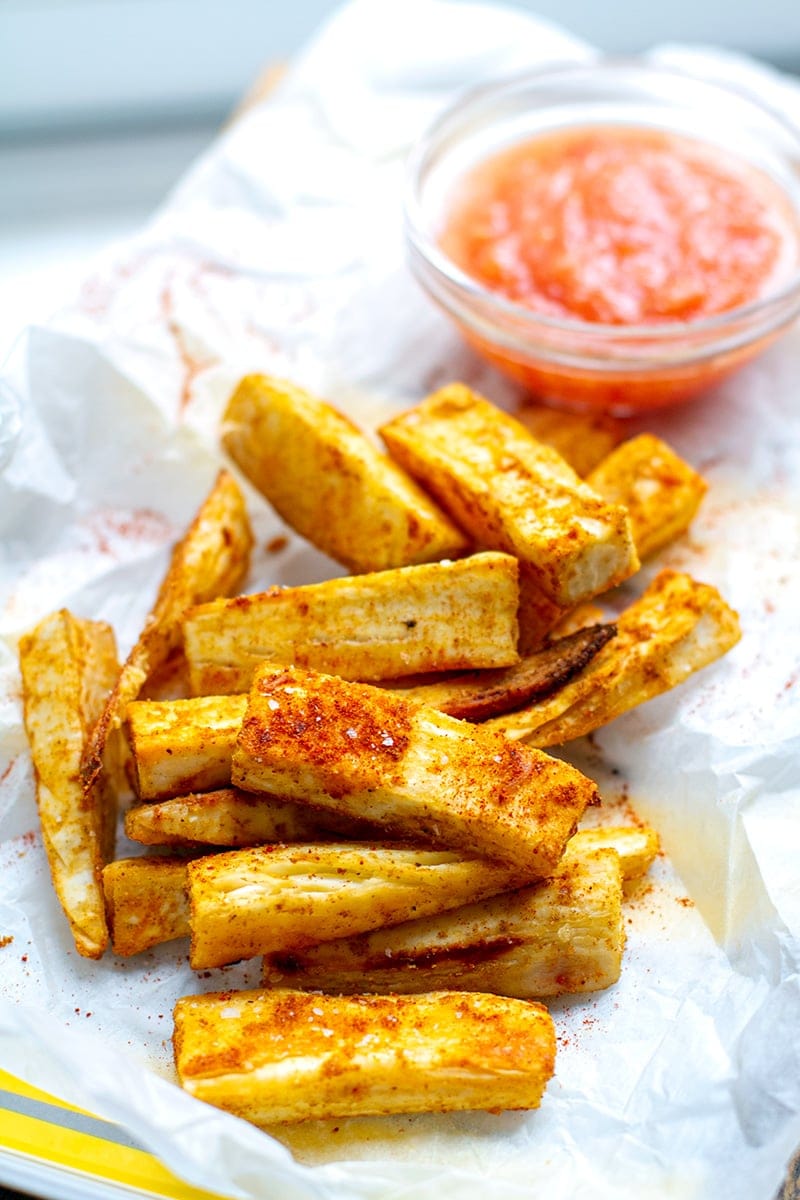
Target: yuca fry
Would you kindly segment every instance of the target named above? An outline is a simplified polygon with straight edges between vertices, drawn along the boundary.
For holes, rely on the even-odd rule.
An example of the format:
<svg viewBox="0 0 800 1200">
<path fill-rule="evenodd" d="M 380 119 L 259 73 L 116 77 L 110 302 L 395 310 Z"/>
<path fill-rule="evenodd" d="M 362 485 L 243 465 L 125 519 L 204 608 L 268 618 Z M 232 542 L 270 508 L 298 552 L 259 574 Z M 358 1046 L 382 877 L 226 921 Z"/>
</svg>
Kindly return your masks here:
<svg viewBox="0 0 800 1200">
<path fill-rule="evenodd" d="M 623 443 L 597 466 L 587 478 L 587 483 L 600 495 L 610 502 L 625 505 L 630 516 L 634 540 L 639 557 L 643 560 L 661 549 L 686 530 L 695 515 L 708 486 L 705 480 L 664 442 L 651 434 L 643 434 Z"/>
<path fill-rule="evenodd" d="M 143 800 L 155 800 L 228 786 L 231 781 L 231 761 L 236 739 L 247 707 L 247 695 L 206 696 L 174 701 L 135 701 L 128 706 L 128 724 L 137 796 Z"/>
<path fill-rule="evenodd" d="M 123 956 L 130 956 L 159 944 L 190 935 L 189 906 L 187 892 L 187 860 L 162 857 L 137 857 L 118 860 L 106 866 L 103 872 L 103 884 L 114 953 Z"/>
<path fill-rule="evenodd" d="M 488 992 L 525 999 L 601 990 L 618 981 L 624 944 L 620 859 L 614 850 L 600 850 L 565 857 L 550 880 L 429 918 L 312 947 L 302 953 L 270 956 L 264 963 L 264 984 L 346 993 L 375 992 L 417 993 L 440 989 Z"/>
<path fill-rule="evenodd" d="M 492 996 L 438 993 L 414 997 L 382 996 L 333 997 L 282 990 L 267 990 L 191 996 L 177 1001 L 174 1016 L 175 1060 L 180 1084 L 195 1097 L 258 1124 L 342 1116 L 479 1109 L 536 1108 L 555 1066 L 555 1034 L 551 1017 L 541 1005 Z"/>
<path fill-rule="evenodd" d="M 615 628 L 611 623 L 579 630 L 522 659 L 514 666 L 503 669 L 467 673 L 440 681 L 395 689 L 403 696 L 426 704 L 448 715 L 471 721 L 481 721 L 499 713 L 504 713 L 531 701 L 552 694 L 586 666 L 605 644 L 615 636 Z"/>
<path fill-rule="evenodd" d="M 301 950 L 307 946 L 429 915 L 517 887 L 531 879 L 518 869 L 450 852 L 395 846 L 342 843 L 264 846 L 227 852 L 196 860 L 188 867 L 191 937 L 190 963 L 195 970 L 216 967 L 263 954 Z"/>
<path fill-rule="evenodd" d="M 513 414 L 535 439 L 553 448 L 581 478 L 586 478 L 593 469 L 612 452 L 623 437 L 624 423 L 605 414 L 569 413 L 561 410 L 525 404 Z"/>
<path fill-rule="evenodd" d="M 640 879 L 649 869 L 659 851 L 659 839 L 655 830 L 646 826 L 600 826 L 595 828 L 580 830 L 567 842 L 565 856 L 585 857 L 594 851 L 612 849 L 619 855 L 623 882 Z"/>
<path fill-rule="evenodd" d="M 687 575 L 665 569 L 657 576 L 645 593 L 616 619 L 617 637 L 599 652 L 589 665 L 557 694 L 545 700 L 490 720 L 487 725 L 514 740 L 523 739 L 541 748 L 561 744 L 599 728 L 630 709 L 674 687 L 727 652 L 741 637 L 737 614 L 728 606 L 714 587 L 694 581 Z"/>
<path fill-rule="evenodd" d="M 507 666 L 517 661 L 518 561 L 508 554 L 482 553 L 458 561 L 419 565 L 297 587 L 274 588 L 264 593 L 217 601 L 192 609 L 184 620 L 184 638 L 194 694 L 219 694 L 246 691 L 257 666 L 264 661 L 310 668 L 353 680 L 373 682 L 421 672 Z"/>
<path fill-rule="evenodd" d="M 125 834 L 132 840 L 147 845 L 240 847 L 279 842 L 287 843 L 317 841 L 330 837 L 346 836 L 353 840 L 373 840 L 376 835 L 376 827 L 368 822 L 359 822 L 340 817 L 329 811 L 323 813 L 304 805 L 264 795 L 254 796 L 233 787 L 214 791 L 191 794 L 160 802 L 139 804 L 128 811 L 125 817 Z"/>
<path fill-rule="evenodd" d="M 222 442 L 233 459 L 289 525 L 327 554 L 355 572 L 374 571 L 456 556 L 468 550 L 467 538 L 433 502 L 390 458 L 383 454 L 349 420 L 328 404 L 291 384 L 261 375 L 252 375 L 242 379 L 224 412 Z"/>
<path fill-rule="evenodd" d="M 641 435 L 622 444 L 594 469 L 585 481 L 606 501 L 626 507 L 630 517 L 634 544 L 639 558 L 643 560 L 662 548 L 688 528 L 707 489 L 707 483 L 665 443 L 652 435 Z M 519 582 L 519 651 L 523 656 L 541 647 L 550 634 L 574 629 L 579 613 L 556 603 L 542 591 L 535 570 L 525 563 L 520 563 Z"/>
<path fill-rule="evenodd" d="M 23 684 L 24 720 L 36 777 L 36 797 L 45 849 L 56 894 L 69 923 L 78 953 L 85 957 L 100 958 L 109 942 L 100 872 L 113 843 L 116 809 L 112 789 L 102 777 L 85 793 L 80 778 L 81 759 L 93 727 L 119 671 L 113 630 L 105 623 L 78 619 L 64 609 L 45 617 L 20 643 L 20 666 Z"/>
<path fill-rule="evenodd" d="M 466 387 L 456 383 L 428 397 L 415 408 L 384 425 L 380 432 L 391 454 L 432 493 L 459 524 L 481 545 L 511 553 L 530 565 L 544 594 L 560 605 L 574 605 L 614 586 L 632 574 L 639 565 L 632 539 L 629 519 L 623 507 L 609 504 L 594 493 L 552 448 L 536 441 L 521 424 Z"/>
<path fill-rule="evenodd" d="M 232 782 L 248 791 L 276 794 L 379 824 L 399 840 L 425 841 L 512 864 L 531 876 L 551 873 L 586 806 L 596 800 L 596 785 L 566 763 L 516 745 L 484 726 L 470 725 L 381 689 L 301 670 L 264 665 L 256 674 L 233 759 Z"/>
<path fill-rule="evenodd" d="M 248 570 L 252 536 L 242 494 L 229 472 L 221 471 L 209 495 L 204 502 L 186 534 L 176 547 L 153 608 L 138 639 L 121 670 L 116 683 L 94 728 L 84 754 L 82 773 L 86 790 L 94 785 L 102 773 L 106 742 L 125 721 L 129 704 L 135 700 L 145 682 L 166 660 L 179 643 L 181 634 L 180 621 L 189 607 L 222 595 L 230 595 L 239 588 Z"/>
</svg>

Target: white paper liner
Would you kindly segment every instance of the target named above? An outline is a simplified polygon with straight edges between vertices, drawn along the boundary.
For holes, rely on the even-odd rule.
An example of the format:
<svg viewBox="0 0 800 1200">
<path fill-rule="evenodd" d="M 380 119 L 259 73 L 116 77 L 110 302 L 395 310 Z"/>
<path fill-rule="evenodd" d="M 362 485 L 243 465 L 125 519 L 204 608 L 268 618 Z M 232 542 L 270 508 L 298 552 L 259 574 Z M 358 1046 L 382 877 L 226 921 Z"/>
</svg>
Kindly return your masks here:
<svg viewBox="0 0 800 1200">
<path fill-rule="evenodd" d="M 182 993 L 256 984 L 255 964 L 194 976 L 179 942 L 131 959 L 87 963 L 76 955 L 51 889 L 37 828 L 31 770 L 22 729 L 15 640 L 44 614 L 59 605 L 114 623 L 123 653 L 136 637 L 176 538 L 200 502 L 220 462 L 215 426 L 231 386 L 248 369 L 285 375 L 326 395 L 366 427 L 440 383 L 461 377 L 503 404 L 514 401 L 514 389 L 470 353 L 413 284 L 403 261 L 399 202 L 405 152 L 424 126 L 460 88 L 525 66 L 590 55 L 590 48 L 522 12 L 437 0 L 358 0 L 339 12 L 295 65 L 276 96 L 235 124 L 198 164 L 142 236 L 113 250 L 70 309 L 31 333 L 13 368 L 23 415 L 14 451 L 0 478 L 0 837 L 0 935 L 14 939 L 0 950 L 0 1065 L 50 1092 L 117 1121 L 190 1183 L 242 1197 L 479 1197 L 491 1186 L 505 1197 L 732 1197 L 771 1197 L 800 1138 L 800 832 L 800 553 L 800 336 L 796 330 L 704 402 L 639 423 L 665 436 L 709 477 L 712 490 L 691 533 L 659 559 L 718 585 L 743 618 L 744 638 L 734 652 L 678 690 L 619 720 L 571 755 L 602 785 L 610 818 L 633 809 L 658 827 L 669 856 L 628 906 L 628 943 L 623 980 L 606 994 L 552 1005 L 560 1039 L 557 1074 L 536 1114 L 470 1114 L 314 1123 L 281 1134 L 306 1166 L 261 1132 L 190 1099 L 170 1082 L 171 1005 Z M 339 570 L 294 536 L 280 555 L 264 548 L 284 527 L 251 491 L 259 550 L 249 585 L 308 581 Z M 668 47 L 661 60 L 745 83 L 800 120 L 800 88 L 733 55 Z M 622 596 L 639 592 L 652 566 Z"/>
</svg>

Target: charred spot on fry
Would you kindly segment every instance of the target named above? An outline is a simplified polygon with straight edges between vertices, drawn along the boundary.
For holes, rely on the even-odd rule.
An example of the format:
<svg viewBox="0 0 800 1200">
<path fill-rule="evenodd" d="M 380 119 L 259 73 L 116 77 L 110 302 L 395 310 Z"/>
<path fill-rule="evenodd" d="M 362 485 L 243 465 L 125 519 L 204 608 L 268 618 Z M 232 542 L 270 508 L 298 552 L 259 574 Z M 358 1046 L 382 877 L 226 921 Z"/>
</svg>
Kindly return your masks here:
<svg viewBox="0 0 800 1200">
<path fill-rule="evenodd" d="M 519 663 L 509 668 L 460 674 L 441 681 L 402 688 L 403 695 L 432 706 L 449 715 L 474 722 L 514 710 L 534 700 L 540 700 L 555 692 L 583 669 L 616 634 L 616 626 L 610 623 L 591 626 L 550 642 L 541 651 L 522 657 Z"/>
</svg>

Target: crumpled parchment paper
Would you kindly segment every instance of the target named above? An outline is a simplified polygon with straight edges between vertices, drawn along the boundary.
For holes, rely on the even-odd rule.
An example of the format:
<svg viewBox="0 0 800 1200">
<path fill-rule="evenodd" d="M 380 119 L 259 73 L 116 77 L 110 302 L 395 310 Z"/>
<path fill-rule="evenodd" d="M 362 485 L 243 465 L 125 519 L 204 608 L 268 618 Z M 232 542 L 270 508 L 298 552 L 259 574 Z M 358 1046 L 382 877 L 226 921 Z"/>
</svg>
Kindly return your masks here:
<svg viewBox="0 0 800 1200">
<path fill-rule="evenodd" d="M 516 403 L 514 389 L 472 355 L 419 291 L 404 265 L 400 213 L 404 155 L 417 135 L 459 89 L 510 71 L 592 54 L 589 47 L 520 11 L 439 0 L 356 0 L 337 14 L 296 62 L 276 95 L 235 123 L 196 166 L 140 238 L 112 248 L 69 309 L 28 336 L 8 371 L 22 402 L 20 429 L 4 428 L 6 464 L 0 476 L 0 934 L 11 939 L 0 951 L 0 1065 L 44 1089 L 114 1120 L 191 1183 L 243 1198 L 480 1197 L 491 1187 L 503 1197 L 636 1197 L 769 1200 L 800 1137 L 800 708 L 800 334 L 796 330 L 705 401 L 647 422 L 709 476 L 711 491 L 691 532 L 659 559 L 718 585 L 741 615 L 745 636 L 734 652 L 678 690 L 620 719 L 570 756 L 600 781 L 607 805 L 601 819 L 625 819 L 632 809 L 659 828 L 667 854 L 627 907 L 628 948 L 621 983 L 607 993 L 552 1005 L 560 1036 L 557 1072 L 539 1112 L 320 1122 L 279 1132 L 283 1143 L 187 1097 L 171 1081 L 171 1008 L 182 993 L 258 983 L 254 963 L 195 978 L 179 942 L 127 961 L 78 959 L 52 892 L 37 827 L 31 770 L 22 729 L 16 643 L 19 634 L 56 606 L 113 622 L 125 653 L 147 612 L 170 551 L 221 463 L 215 431 L 221 407 L 242 372 L 258 369 L 289 377 L 344 407 L 365 428 L 443 382 L 462 378 L 501 403 Z M 259 548 L 249 586 L 313 580 L 337 569 L 294 536 L 279 555 L 265 547 L 283 528 L 261 499 L 250 493 Z M 800 121 L 800 87 L 740 58 L 672 47 L 657 52 L 663 61 L 744 83 Z M 651 567 L 628 586 L 628 598 L 642 588 Z"/>
</svg>

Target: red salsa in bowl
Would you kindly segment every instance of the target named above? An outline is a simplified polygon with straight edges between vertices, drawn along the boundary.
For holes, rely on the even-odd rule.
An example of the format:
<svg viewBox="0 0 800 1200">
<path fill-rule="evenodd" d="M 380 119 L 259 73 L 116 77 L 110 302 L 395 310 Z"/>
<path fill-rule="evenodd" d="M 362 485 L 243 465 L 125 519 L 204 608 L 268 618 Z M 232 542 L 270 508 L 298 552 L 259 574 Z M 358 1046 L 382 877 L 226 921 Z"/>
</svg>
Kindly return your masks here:
<svg viewBox="0 0 800 1200">
<path fill-rule="evenodd" d="M 683 400 L 708 387 L 763 349 L 800 309 L 800 223 L 789 149 L 793 132 L 770 113 L 735 92 L 729 129 L 706 95 L 723 107 L 728 89 L 639 64 L 616 66 L 624 98 L 610 103 L 608 86 L 599 88 L 599 102 L 566 104 L 563 79 L 555 90 L 558 107 L 537 95 L 537 81 L 552 84 L 559 72 L 545 72 L 482 91 L 466 102 L 468 131 L 462 143 L 457 134 L 458 108 L 442 119 L 428 144 L 428 163 L 417 153 L 417 190 L 407 207 L 412 263 L 423 284 L 480 351 L 543 398 L 574 407 L 630 412 Z M 737 104 L 757 113 L 752 136 L 763 149 L 760 124 L 777 124 L 771 135 L 785 150 L 777 172 L 769 154 L 748 154 L 748 129 L 739 137 Z M 562 74 L 608 79 L 609 63 L 560 69 Z M 438 203 L 424 213 L 425 185 L 438 170 Z M 498 109 L 498 146 L 490 137 L 492 109 Z M 525 131 L 525 98 L 532 102 L 533 128 Z M 704 121 L 690 107 L 705 99 Z M 663 82 L 672 77 L 678 103 Z"/>
<path fill-rule="evenodd" d="M 478 165 L 463 181 L 447 218 L 441 244 L 454 262 L 489 289 L 542 314 L 587 322 L 632 325 L 705 317 L 747 304 L 790 276 L 797 257 L 797 224 L 783 192 L 764 174 L 700 142 L 668 131 L 618 126 L 588 127 L 547 133 L 502 151 Z"/>
</svg>

